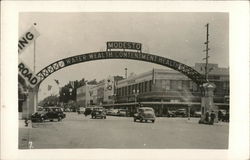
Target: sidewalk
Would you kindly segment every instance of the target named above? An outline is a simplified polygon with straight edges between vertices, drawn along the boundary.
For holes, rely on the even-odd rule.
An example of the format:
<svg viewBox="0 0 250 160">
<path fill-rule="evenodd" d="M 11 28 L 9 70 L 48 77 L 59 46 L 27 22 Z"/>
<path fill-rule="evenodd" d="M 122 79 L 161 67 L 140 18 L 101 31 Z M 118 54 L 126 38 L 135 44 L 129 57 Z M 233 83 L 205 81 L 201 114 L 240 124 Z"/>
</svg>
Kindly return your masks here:
<svg viewBox="0 0 250 160">
<path fill-rule="evenodd" d="M 189 123 L 195 123 L 199 124 L 199 122 L 200 119 L 198 118 L 190 118 L 190 120 L 186 119 L 186 122 Z M 217 126 L 225 125 L 229 125 L 229 123 L 227 122 L 221 122 L 221 121 L 217 123 L 215 121 L 214 125 L 219 125 Z M 206 124 L 200 124 L 201 125 L 208 125 Z"/>
<path fill-rule="evenodd" d="M 18 124 L 19 122 L 19 128 L 32 128 L 32 123 L 29 119 L 28 123 L 28 126 L 25 126 L 25 120 L 19 120 Z"/>
<path fill-rule="evenodd" d="M 32 144 L 29 144 L 33 142 L 30 142 L 30 131 L 32 128 L 32 122 L 30 121 L 28 121 L 28 126 L 25 126 L 25 120 L 19 120 L 18 125 L 19 125 L 18 136 L 18 148 L 21 149 L 30 149 L 32 146 Z"/>
</svg>

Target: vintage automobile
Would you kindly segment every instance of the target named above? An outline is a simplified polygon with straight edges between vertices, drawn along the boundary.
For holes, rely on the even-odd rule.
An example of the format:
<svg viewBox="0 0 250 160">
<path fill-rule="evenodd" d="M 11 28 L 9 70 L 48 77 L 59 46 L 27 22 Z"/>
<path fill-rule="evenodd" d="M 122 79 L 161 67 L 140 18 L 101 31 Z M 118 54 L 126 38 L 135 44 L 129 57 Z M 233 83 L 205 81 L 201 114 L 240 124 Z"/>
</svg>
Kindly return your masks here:
<svg viewBox="0 0 250 160">
<path fill-rule="evenodd" d="M 106 115 L 107 115 L 111 116 L 113 112 L 113 109 L 107 109 L 106 111 Z"/>
<path fill-rule="evenodd" d="M 91 118 L 94 118 L 92 119 L 97 118 L 106 119 L 106 112 L 104 108 L 102 107 L 94 107 L 91 113 Z"/>
<path fill-rule="evenodd" d="M 186 109 L 179 109 L 175 111 L 175 114 L 176 116 L 187 117 L 187 113 Z"/>
<path fill-rule="evenodd" d="M 169 110 L 167 114 L 167 117 L 176 117 L 175 112 L 176 111 L 171 111 Z"/>
<path fill-rule="evenodd" d="M 128 111 L 125 109 L 119 109 L 117 113 L 118 116 L 125 116 L 123 117 L 127 116 Z"/>
<path fill-rule="evenodd" d="M 152 121 L 153 124 L 155 121 L 155 114 L 153 109 L 149 107 L 142 107 L 140 108 L 139 108 L 137 113 L 134 114 L 134 121 L 135 123 L 137 119 L 138 120 L 141 122 L 145 121 L 146 123 L 148 120 Z"/>
<path fill-rule="evenodd" d="M 202 115 L 201 111 L 194 111 L 194 114 L 193 112 L 192 117 L 201 117 L 201 113 Z"/>
<path fill-rule="evenodd" d="M 38 108 L 37 112 L 35 112 L 35 113 L 31 115 L 31 121 L 34 122 L 45 122 L 43 121 L 48 120 L 52 121 L 56 119 L 56 120 L 60 121 L 67 116 L 65 115 L 60 107 L 45 107 L 43 108 Z"/>
<path fill-rule="evenodd" d="M 85 110 L 85 108 L 83 107 L 79 107 L 79 109 L 77 111 L 78 114 L 84 114 Z"/>
</svg>

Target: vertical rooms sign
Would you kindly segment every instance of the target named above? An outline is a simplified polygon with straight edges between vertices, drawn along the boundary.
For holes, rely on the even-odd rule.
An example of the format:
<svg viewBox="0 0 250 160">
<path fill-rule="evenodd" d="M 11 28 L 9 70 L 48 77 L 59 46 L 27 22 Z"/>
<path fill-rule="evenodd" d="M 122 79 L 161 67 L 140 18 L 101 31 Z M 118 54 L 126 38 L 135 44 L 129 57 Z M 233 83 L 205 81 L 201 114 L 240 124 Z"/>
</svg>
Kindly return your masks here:
<svg viewBox="0 0 250 160">
<path fill-rule="evenodd" d="M 19 54 L 25 50 L 31 43 L 33 43 L 36 38 L 40 35 L 38 31 L 36 30 L 34 26 L 32 26 L 26 33 L 19 38 L 18 43 L 18 52 Z"/>
<path fill-rule="evenodd" d="M 25 80 L 26 84 L 33 88 L 34 87 L 40 82 L 40 78 L 36 76 L 33 72 L 29 67 L 29 66 L 24 63 L 19 57 L 18 70 L 18 74 Z M 36 30 L 34 26 L 33 26 L 19 38 L 18 43 L 18 53 L 20 57 L 20 55 L 21 53 L 34 42 L 36 38 L 40 35 L 38 31 Z"/>
</svg>

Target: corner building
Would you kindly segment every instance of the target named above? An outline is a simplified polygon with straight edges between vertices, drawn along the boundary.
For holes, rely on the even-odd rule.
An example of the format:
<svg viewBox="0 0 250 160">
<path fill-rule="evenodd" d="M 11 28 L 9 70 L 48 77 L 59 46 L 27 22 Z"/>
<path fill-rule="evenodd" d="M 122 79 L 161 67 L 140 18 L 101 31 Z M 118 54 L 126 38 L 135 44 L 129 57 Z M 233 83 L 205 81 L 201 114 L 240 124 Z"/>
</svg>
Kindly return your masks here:
<svg viewBox="0 0 250 160">
<path fill-rule="evenodd" d="M 199 86 L 190 79 L 181 73 L 173 70 L 167 69 L 153 69 L 153 70 L 118 81 L 115 92 L 116 97 L 115 108 L 127 108 L 130 112 L 134 112 L 139 105 L 148 106 L 153 107 L 155 111 L 157 116 L 166 116 L 168 111 L 171 110 L 181 108 L 191 108 L 191 112 L 200 110 L 201 104 L 201 92 Z M 209 81 L 214 83 L 216 86 L 214 93 L 214 102 L 220 109 L 224 109 L 229 110 L 229 68 L 219 68 L 217 64 L 209 64 L 208 67 L 210 71 L 209 74 Z M 195 63 L 194 69 L 204 75 L 205 63 Z"/>
</svg>

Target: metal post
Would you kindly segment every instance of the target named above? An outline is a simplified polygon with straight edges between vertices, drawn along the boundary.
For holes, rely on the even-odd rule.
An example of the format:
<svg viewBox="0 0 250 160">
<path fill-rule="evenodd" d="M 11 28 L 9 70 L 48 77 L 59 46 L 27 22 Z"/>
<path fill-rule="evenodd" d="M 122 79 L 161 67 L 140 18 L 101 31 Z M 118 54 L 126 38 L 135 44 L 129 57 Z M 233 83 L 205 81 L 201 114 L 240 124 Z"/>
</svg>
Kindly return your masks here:
<svg viewBox="0 0 250 160">
<path fill-rule="evenodd" d="M 206 57 L 204 59 L 206 60 L 205 71 L 205 77 L 208 82 L 208 61 L 209 55 L 208 57 L 209 45 L 208 47 L 209 41 L 209 23 L 206 24 L 207 29 L 206 38 L 206 42 L 203 44 L 206 44 L 206 49 L 203 51 L 206 51 Z"/>
</svg>

